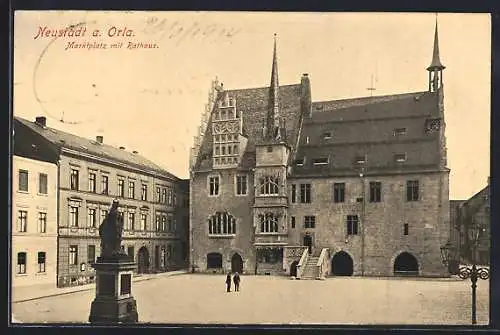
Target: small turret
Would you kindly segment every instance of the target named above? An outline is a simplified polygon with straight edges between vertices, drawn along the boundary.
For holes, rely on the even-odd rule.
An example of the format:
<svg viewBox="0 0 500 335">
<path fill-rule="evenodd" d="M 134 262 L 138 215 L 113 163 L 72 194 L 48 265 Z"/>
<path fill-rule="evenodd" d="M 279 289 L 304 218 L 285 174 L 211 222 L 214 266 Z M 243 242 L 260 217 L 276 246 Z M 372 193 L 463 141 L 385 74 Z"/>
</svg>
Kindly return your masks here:
<svg viewBox="0 0 500 335">
<path fill-rule="evenodd" d="M 439 51 L 438 28 L 437 17 L 436 19 L 434 39 L 433 54 L 431 63 L 427 70 L 429 73 L 429 91 L 434 92 L 438 91 L 443 85 L 443 79 L 442 72 L 446 67 L 441 63 Z"/>
</svg>

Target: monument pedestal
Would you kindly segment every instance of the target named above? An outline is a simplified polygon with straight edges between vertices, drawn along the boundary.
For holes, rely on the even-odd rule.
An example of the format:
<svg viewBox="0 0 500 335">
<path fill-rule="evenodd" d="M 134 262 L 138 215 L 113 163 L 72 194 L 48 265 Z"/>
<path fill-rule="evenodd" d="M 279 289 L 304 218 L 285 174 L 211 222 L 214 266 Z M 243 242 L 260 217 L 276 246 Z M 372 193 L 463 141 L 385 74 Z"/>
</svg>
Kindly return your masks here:
<svg viewBox="0 0 500 335">
<path fill-rule="evenodd" d="M 138 322 L 138 315 L 136 302 L 132 295 L 131 290 L 133 272 L 136 266 L 132 259 L 127 255 L 117 255 L 109 257 L 98 257 L 97 262 L 91 265 L 96 271 L 96 297 L 92 303 L 89 319 L 89 323 L 133 323 Z"/>
</svg>

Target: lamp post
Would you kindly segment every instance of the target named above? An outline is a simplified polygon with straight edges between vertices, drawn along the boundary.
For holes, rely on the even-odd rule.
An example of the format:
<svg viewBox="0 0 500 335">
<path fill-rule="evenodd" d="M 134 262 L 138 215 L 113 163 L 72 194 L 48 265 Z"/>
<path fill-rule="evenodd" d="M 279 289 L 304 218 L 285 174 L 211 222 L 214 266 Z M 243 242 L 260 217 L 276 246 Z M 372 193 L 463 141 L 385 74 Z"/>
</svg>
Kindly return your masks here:
<svg viewBox="0 0 500 335">
<path fill-rule="evenodd" d="M 487 280 L 489 277 L 489 268 L 478 267 L 476 266 L 475 255 L 476 248 L 479 238 L 480 229 L 477 225 L 473 224 L 469 227 L 470 239 L 472 243 L 472 267 L 465 266 L 460 268 L 458 272 L 458 276 L 462 279 L 466 279 L 470 278 L 471 282 L 472 294 L 472 324 L 477 324 L 476 313 L 476 293 L 477 283 L 478 279 Z M 452 257 L 452 252 L 453 248 L 448 241 L 447 244 L 441 247 L 441 253 L 444 264 L 449 264 Z"/>
<path fill-rule="evenodd" d="M 365 264 L 365 254 L 365 207 L 366 201 L 365 196 L 366 198 L 365 175 L 365 168 L 361 166 L 359 174 L 362 189 L 361 220 L 361 275 L 364 276 Z"/>
</svg>

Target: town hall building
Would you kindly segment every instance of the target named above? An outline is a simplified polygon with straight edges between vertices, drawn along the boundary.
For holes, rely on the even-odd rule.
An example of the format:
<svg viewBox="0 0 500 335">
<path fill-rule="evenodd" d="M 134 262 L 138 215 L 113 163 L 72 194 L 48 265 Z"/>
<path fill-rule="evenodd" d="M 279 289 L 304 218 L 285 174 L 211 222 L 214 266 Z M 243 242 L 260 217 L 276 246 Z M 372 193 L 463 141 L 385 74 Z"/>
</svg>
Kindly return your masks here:
<svg viewBox="0 0 500 335">
<path fill-rule="evenodd" d="M 219 81 L 214 82 L 191 155 L 190 198 L 190 264 L 196 272 L 236 272 L 254 274 L 288 275 L 305 279 L 335 275 L 390 276 L 394 275 L 447 276 L 447 270 L 441 261 L 440 248 L 449 239 L 449 171 L 447 167 L 444 108 L 443 65 L 440 61 L 437 22 L 436 24 L 432 60 L 428 69 L 428 85 L 420 92 L 315 102 L 311 98 L 311 78 L 303 73 L 299 84 L 279 85 L 278 62 L 275 36 L 270 86 L 247 89 L 227 89 Z"/>
</svg>

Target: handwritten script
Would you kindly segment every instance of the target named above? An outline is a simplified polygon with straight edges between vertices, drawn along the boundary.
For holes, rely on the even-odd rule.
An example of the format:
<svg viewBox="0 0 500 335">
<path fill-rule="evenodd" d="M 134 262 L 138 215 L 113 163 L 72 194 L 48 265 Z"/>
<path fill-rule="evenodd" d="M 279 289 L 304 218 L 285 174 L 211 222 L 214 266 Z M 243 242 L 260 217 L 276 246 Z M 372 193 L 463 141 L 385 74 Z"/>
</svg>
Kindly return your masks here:
<svg viewBox="0 0 500 335">
<path fill-rule="evenodd" d="M 85 49 L 89 50 L 106 49 L 119 49 L 123 48 L 130 49 L 156 49 L 160 47 L 156 42 L 146 41 L 142 41 L 135 36 L 134 30 L 127 27 L 110 26 L 103 29 L 89 28 L 83 24 L 62 28 L 51 28 L 47 26 L 39 26 L 34 36 L 34 40 L 51 39 L 66 39 L 65 50 Z"/>
</svg>

